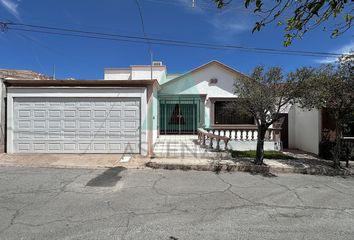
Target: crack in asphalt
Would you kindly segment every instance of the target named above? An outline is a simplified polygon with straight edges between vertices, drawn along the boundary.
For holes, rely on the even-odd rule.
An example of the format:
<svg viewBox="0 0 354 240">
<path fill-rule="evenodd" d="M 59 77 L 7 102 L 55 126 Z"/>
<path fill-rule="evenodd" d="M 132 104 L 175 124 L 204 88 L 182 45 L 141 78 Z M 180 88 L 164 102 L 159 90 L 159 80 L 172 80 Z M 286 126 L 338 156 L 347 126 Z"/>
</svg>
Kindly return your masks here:
<svg viewBox="0 0 354 240">
<path fill-rule="evenodd" d="M 133 219 L 141 216 L 171 214 L 178 215 L 194 212 L 200 212 L 200 216 L 195 221 L 204 222 L 206 217 L 212 214 L 220 214 L 239 209 L 243 209 L 260 208 L 264 210 L 270 221 L 277 223 L 278 221 L 277 216 L 292 218 L 296 218 L 309 217 L 305 214 L 296 213 L 282 213 L 277 211 L 281 209 L 293 210 L 312 211 L 332 211 L 336 214 L 344 213 L 350 216 L 354 216 L 354 208 L 348 207 L 342 207 L 342 208 L 306 205 L 303 199 L 296 190 L 304 186 L 291 188 L 285 184 L 275 182 L 265 178 L 264 179 L 257 177 L 257 179 L 282 188 L 286 192 L 292 193 L 299 203 L 299 205 L 290 206 L 277 204 L 269 204 L 253 200 L 243 196 L 236 192 L 237 188 L 244 189 L 241 187 L 235 186 L 224 178 L 222 174 L 213 174 L 222 185 L 221 189 L 199 192 L 189 192 L 175 193 L 167 191 L 159 184 L 168 177 L 163 174 L 159 173 L 158 177 L 152 181 L 152 185 L 121 188 L 121 190 L 139 188 L 150 189 L 157 195 L 162 197 L 163 201 L 162 205 L 148 209 L 129 206 L 124 209 L 116 209 L 112 204 L 112 200 L 104 201 L 106 208 L 112 212 L 102 217 L 89 218 L 77 220 L 73 220 L 71 215 L 57 219 L 53 219 L 36 224 L 26 221 L 20 221 L 19 218 L 25 214 L 27 209 L 37 202 L 35 199 L 18 208 L 12 208 L 0 205 L 0 209 L 4 209 L 13 212 L 7 225 L 0 230 L 0 235 L 15 225 L 21 225 L 33 228 L 36 228 L 57 223 L 83 224 L 95 221 L 102 221 L 110 219 L 117 216 L 122 216 L 125 220 L 123 225 L 116 226 L 116 230 L 111 234 L 115 234 L 123 228 L 122 239 L 126 239 L 129 233 L 132 229 L 132 223 Z M 78 181 L 83 176 L 92 174 L 94 170 L 78 173 L 68 179 L 64 179 L 59 182 L 57 188 L 53 188 L 43 189 L 41 184 L 37 189 L 29 191 L 9 191 L 1 195 L 2 199 L 7 200 L 9 195 L 16 199 L 22 194 L 33 194 L 37 195 L 50 194 L 47 200 L 40 202 L 47 205 L 61 194 L 70 192 L 76 194 L 88 194 L 94 196 L 98 194 L 94 189 L 86 190 L 89 188 L 83 187 L 80 192 L 68 188 L 69 185 Z M 198 202 L 198 198 L 208 199 L 208 194 L 229 193 L 233 196 L 244 201 L 241 205 L 236 205 L 230 200 L 230 206 L 212 206 L 208 208 L 200 206 L 198 204 L 190 206 L 190 209 L 183 209 L 182 203 L 192 201 Z M 347 196 L 352 196 L 340 190 L 336 191 Z M 329 189 L 337 190 L 327 184 L 323 184 Z M 170 198 L 177 201 L 169 203 Z M 267 195 L 261 197 L 264 199 Z M 80 186 L 83 183 L 79 182 Z M 176 199 L 180 197 L 183 199 Z"/>
<path fill-rule="evenodd" d="M 301 204 L 304 205 L 304 201 L 303 200 L 300 196 L 296 191 L 297 187 L 292 189 L 287 186 L 283 184 L 277 183 L 274 182 L 269 179 L 263 178 L 263 180 L 268 182 L 269 183 L 279 186 L 286 189 L 287 190 L 292 193 Z"/>
</svg>

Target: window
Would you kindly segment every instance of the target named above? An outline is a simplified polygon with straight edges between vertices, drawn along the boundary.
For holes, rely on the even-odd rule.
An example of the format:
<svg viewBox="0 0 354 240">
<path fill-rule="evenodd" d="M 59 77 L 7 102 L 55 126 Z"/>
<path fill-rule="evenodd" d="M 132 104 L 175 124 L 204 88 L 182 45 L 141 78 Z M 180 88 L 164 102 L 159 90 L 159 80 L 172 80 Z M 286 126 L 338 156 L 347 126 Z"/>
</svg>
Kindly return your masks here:
<svg viewBox="0 0 354 240">
<path fill-rule="evenodd" d="M 229 110 L 231 109 L 227 109 L 227 106 L 230 101 L 216 101 L 214 104 L 214 124 L 254 124 L 254 118 L 250 115 L 246 114 L 242 114 L 235 112 Z"/>
</svg>

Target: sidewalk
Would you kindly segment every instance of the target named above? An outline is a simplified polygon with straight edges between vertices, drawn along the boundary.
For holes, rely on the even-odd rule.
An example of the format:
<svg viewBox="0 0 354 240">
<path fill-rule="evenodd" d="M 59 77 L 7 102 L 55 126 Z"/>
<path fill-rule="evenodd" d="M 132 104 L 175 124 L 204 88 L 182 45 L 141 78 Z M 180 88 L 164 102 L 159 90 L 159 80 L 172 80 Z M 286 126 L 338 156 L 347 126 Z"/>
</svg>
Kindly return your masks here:
<svg viewBox="0 0 354 240">
<path fill-rule="evenodd" d="M 4 153 L 0 155 L 0 166 L 10 166 L 33 167 L 44 167 L 67 168 L 87 168 L 91 169 L 102 168 L 111 168 L 115 167 L 134 168 L 134 169 L 141 168 L 145 168 L 145 165 L 148 161 L 148 159 L 135 155 L 131 155 L 131 159 L 123 158 L 123 154 L 4 154 Z"/>
<path fill-rule="evenodd" d="M 146 165 L 147 167 L 174 170 L 174 169 L 187 170 L 212 171 L 226 171 L 230 172 L 235 171 L 239 171 L 259 173 L 267 174 L 288 173 L 319 175 L 329 175 L 327 176 L 340 175 L 345 176 L 354 175 L 354 166 L 352 162 L 350 167 L 338 170 L 331 168 L 332 161 L 324 160 L 303 152 L 295 151 L 283 152 L 294 157 L 297 159 L 265 159 L 264 162 L 266 164 L 261 166 L 255 165 L 251 162 L 254 159 L 248 158 L 224 160 L 201 159 L 185 158 L 186 159 L 178 158 L 161 158 L 151 159 Z"/>
<path fill-rule="evenodd" d="M 0 166 L 40 167 L 67 168 L 85 168 L 92 169 L 107 168 L 122 167 L 130 169 L 139 169 L 147 167 L 158 169 L 211 171 L 226 171 L 230 172 L 235 171 L 240 171 L 266 174 L 289 173 L 293 173 L 319 175 L 340 175 L 345 176 L 354 175 L 354 165 L 352 161 L 350 167 L 336 170 L 331 167 L 332 162 L 327 160 L 320 159 L 315 156 L 298 151 L 284 152 L 296 158 L 297 159 L 265 159 L 263 166 L 254 165 L 251 158 L 242 158 L 222 160 L 216 160 L 204 158 L 158 158 L 150 159 L 142 157 L 138 155 L 131 155 L 131 158 L 125 159 L 122 154 L 0 154 Z"/>
</svg>

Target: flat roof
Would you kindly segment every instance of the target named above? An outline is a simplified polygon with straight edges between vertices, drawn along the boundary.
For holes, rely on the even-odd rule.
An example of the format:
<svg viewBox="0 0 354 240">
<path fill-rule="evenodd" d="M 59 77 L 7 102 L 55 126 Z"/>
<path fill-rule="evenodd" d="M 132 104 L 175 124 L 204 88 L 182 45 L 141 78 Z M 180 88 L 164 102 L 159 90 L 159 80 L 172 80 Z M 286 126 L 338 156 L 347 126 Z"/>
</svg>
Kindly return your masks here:
<svg viewBox="0 0 354 240">
<path fill-rule="evenodd" d="M 121 87 L 119 86 L 126 87 L 138 87 L 152 85 L 157 84 L 158 87 L 160 85 L 156 79 L 150 80 L 143 79 L 139 80 L 36 80 L 30 79 L 28 80 L 4 80 L 4 82 L 7 86 L 26 87 L 44 87 L 57 86 L 88 87 Z"/>
<path fill-rule="evenodd" d="M 133 68 L 149 68 L 150 70 L 151 66 L 153 68 L 166 68 L 166 65 L 131 65 L 130 67 L 126 68 L 121 68 L 107 67 L 103 69 L 106 70 L 131 70 Z"/>
</svg>

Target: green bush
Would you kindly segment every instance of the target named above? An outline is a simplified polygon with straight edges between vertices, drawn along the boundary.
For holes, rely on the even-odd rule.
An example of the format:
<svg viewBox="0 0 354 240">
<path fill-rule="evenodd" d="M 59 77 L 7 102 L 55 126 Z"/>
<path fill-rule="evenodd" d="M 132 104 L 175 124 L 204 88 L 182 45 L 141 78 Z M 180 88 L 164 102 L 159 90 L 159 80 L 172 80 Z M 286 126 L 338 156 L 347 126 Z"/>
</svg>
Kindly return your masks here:
<svg viewBox="0 0 354 240">
<path fill-rule="evenodd" d="M 265 151 L 264 154 L 264 158 L 269 159 L 295 159 L 294 157 L 287 155 L 279 151 Z M 251 158 L 255 158 L 256 156 L 256 151 L 254 150 L 250 150 L 248 151 L 231 151 L 231 156 L 234 158 L 246 158 L 244 157 Z"/>
<path fill-rule="evenodd" d="M 332 160 L 333 159 L 333 155 L 335 143 L 336 142 L 332 141 L 324 140 L 326 141 L 321 141 L 319 145 L 319 155 L 320 157 L 328 160 Z M 348 159 L 353 161 L 354 157 L 354 149 L 352 146 L 344 144 L 342 144 L 341 154 L 340 156 L 340 160 L 344 161 Z"/>
</svg>

